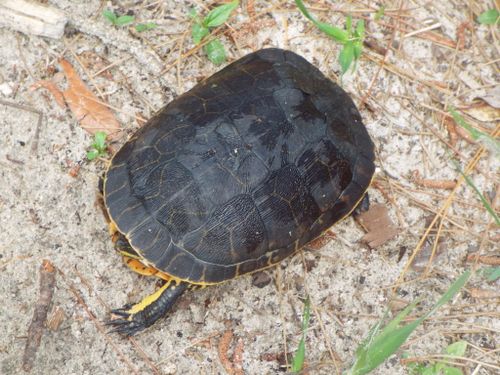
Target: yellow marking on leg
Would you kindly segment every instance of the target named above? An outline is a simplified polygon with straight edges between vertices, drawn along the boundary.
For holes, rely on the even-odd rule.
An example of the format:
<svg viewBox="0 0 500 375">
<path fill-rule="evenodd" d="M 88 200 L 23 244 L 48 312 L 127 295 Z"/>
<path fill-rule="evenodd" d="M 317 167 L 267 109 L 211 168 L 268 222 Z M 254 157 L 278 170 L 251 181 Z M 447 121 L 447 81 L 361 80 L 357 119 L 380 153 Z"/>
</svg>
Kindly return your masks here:
<svg viewBox="0 0 500 375">
<path fill-rule="evenodd" d="M 167 281 L 162 287 L 152 294 L 148 296 L 147 296 L 140 302 L 132 306 L 127 312 L 127 313 L 131 315 L 129 316 L 128 320 L 132 320 L 133 315 L 138 313 L 143 310 L 148 306 L 156 301 L 161 295 L 170 285 L 171 281 Z M 175 285 L 170 288 L 174 289 L 176 287 Z"/>
<path fill-rule="evenodd" d="M 132 270 L 137 273 L 141 275 L 148 276 L 156 276 L 168 282 L 172 280 L 177 283 L 181 280 L 176 279 L 165 273 L 160 271 L 153 267 L 143 263 L 141 258 L 138 257 L 131 254 L 129 254 L 124 251 L 121 252 L 124 261 L 127 266 Z"/>
</svg>

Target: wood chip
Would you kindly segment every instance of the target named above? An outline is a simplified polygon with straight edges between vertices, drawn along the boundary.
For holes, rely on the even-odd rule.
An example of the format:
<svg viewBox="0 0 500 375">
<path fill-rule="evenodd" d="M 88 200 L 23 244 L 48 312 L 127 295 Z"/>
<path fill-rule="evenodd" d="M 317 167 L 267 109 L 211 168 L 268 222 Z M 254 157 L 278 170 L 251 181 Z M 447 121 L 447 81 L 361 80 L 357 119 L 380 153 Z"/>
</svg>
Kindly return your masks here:
<svg viewBox="0 0 500 375">
<path fill-rule="evenodd" d="M 65 26 L 68 20 L 64 12 L 56 8 L 47 5 L 25 0 L 2 0 L 0 3 L 0 27 L 7 27 L 28 34 L 37 35 L 56 39 L 60 39 L 63 35 Z"/>
<path fill-rule="evenodd" d="M 55 277 L 56 275 L 54 266 L 47 260 L 43 260 L 39 270 L 40 276 L 40 290 L 38 299 L 36 302 L 32 320 L 28 330 L 27 338 L 22 361 L 22 369 L 27 372 L 31 371 L 35 362 L 37 351 L 40 345 L 48 312 L 52 299 L 56 281 Z"/>
<path fill-rule="evenodd" d="M 382 204 L 373 204 L 368 211 L 366 211 L 357 216 L 356 219 L 365 229 L 367 233 L 362 239 L 363 242 L 367 243 L 370 248 L 375 248 L 385 243 L 396 236 L 399 231 L 394 225 L 388 215 L 388 211 L 386 206 Z"/>
<path fill-rule="evenodd" d="M 62 323 L 65 319 L 66 318 L 65 313 L 63 308 L 59 306 L 57 306 L 53 311 L 47 321 L 47 327 L 48 329 L 53 331 L 57 331 Z"/>
</svg>

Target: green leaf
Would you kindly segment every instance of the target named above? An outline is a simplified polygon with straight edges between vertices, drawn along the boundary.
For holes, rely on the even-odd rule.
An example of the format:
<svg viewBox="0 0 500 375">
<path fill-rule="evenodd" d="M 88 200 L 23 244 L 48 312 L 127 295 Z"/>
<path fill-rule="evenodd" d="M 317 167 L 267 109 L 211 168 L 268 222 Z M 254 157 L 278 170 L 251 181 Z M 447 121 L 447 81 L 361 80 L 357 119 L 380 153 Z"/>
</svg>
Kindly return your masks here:
<svg viewBox="0 0 500 375">
<path fill-rule="evenodd" d="M 107 136 L 105 132 L 99 131 L 95 133 L 94 137 L 94 141 L 93 146 L 99 151 L 105 150 L 106 147 L 105 142 Z"/>
<path fill-rule="evenodd" d="M 467 346 L 467 342 L 465 341 L 457 341 L 457 342 L 450 344 L 446 349 L 446 353 L 453 356 L 457 356 L 460 357 L 464 355 L 466 351 Z"/>
<path fill-rule="evenodd" d="M 135 25 L 135 28 L 137 32 L 141 32 L 149 30 L 151 30 L 157 27 L 157 24 L 155 23 L 150 22 L 148 23 L 142 23 Z"/>
<path fill-rule="evenodd" d="M 339 62 L 341 66 L 342 74 L 346 73 L 350 66 L 354 58 L 354 44 L 351 42 L 347 42 L 344 46 L 339 55 Z"/>
<path fill-rule="evenodd" d="M 117 17 L 114 12 L 108 9 L 107 9 L 103 11 L 103 16 L 107 19 L 114 25 L 116 24 Z"/>
<path fill-rule="evenodd" d="M 195 8 L 190 8 L 188 12 L 188 16 L 192 18 L 196 18 L 197 16 L 197 12 Z"/>
<path fill-rule="evenodd" d="M 219 6 L 211 10 L 203 20 L 203 25 L 209 28 L 213 27 L 217 27 L 223 24 L 229 17 L 233 10 L 237 8 L 239 4 L 239 0 L 235 0 L 230 3 Z"/>
<path fill-rule="evenodd" d="M 123 26 L 131 23 L 134 22 L 134 16 L 125 15 L 118 17 L 116 20 L 115 25 L 119 26 Z"/>
<path fill-rule="evenodd" d="M 440 372 L 444 375 L 463 375 L 463 372 L 459 369 L 454 367 L 446 366 L 442 368 L 442 372 Z"/>
<path fill-rule="evenodd" d="M 348 15 L 346 19 L 346 24 L 345 28 L 349 36 L 349 39 L 352 35 L 352 16 L 350 15 Z"/>
<path fill-rule="evenodd" d="M 365 27 L 364 20 L 359 20 L 356 25 L 355 34 L 355 36 L 361 40 L 361 43 L 364 38 L 365 32 Z"/>
<path fill-rule="evenodd" d="M 495 24 L 497 21 L 499 17 L 499 13 L 497 9 L 491 9 L 489 10 L 484 12 L 480 15 L 478 16 L 477 20 L 480 24 L 491 25 Z"/>
<path fill-rule="evenodd" d="M 315 24 L 318 28 L 319 29 L 330 37 L 339 42 L 344 45 L 349 40 L 349 36 L 347 32 L 337 27 L 330 25 L 326 23 L 316 22 Z"/>
<path fill-rule="evenodd" d="M 353 49 L 354 55 L 354 59 L 357 60 L 360 58 L 362 50 L 362 43 L 361 41 L 357 41 L 353 43 L 353 45 L 354 51 Z"/>
<path fill-rule="evenodd" d="M 215 39 L 204 46 L 203 48 L 208 57 L 210 61 L 216 65 L 220 65 L 222 63 L 226 60 L 226 56 L 224 47 L 220 41 L 216 39 Z"/>
<path fill-rule="evenodd" d="M 380 20 L 383 15 L 384 15 L 385 11 L 385 6 L 380 6 L 376 13 L 375 12 L 374 20 L 376 21 Z"/>
<path fill-rule="evenodd" d="M 98 158 L 99 152 L 96 150 L 92 150 L 87 152 L 87 159 L 91 161 L 92 160 L 94 160 L 97 156 Z"/>
<path fill-rule="evenodd" d="M 195 23 L 192 28 L 192 35 L 193 41 L 195 44 L 199 44 L 203 38 L 209 34 L 209 29 L 205 27 L 201 24 Z"/>
<path fill-rule="evenodd" d="M 308 329 L 310 317 L 310 300 L 308 295 L 304 303 L 304 307 L 302 323 L 302 337 L 292 361 L 291 371 L 295 373 L 302 370 L 305 358 L 305 338 L 307 329 Z"/>
</svg>

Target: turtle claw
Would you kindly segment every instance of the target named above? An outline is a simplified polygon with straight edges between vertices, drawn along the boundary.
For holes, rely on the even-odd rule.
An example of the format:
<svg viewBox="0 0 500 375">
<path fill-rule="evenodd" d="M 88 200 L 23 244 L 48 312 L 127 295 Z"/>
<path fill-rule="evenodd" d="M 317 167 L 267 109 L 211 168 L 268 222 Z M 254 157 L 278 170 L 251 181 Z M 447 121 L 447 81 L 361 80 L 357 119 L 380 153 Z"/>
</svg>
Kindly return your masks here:
<svg viewBox="0 0 500 375">
<path fill-rule="evenodd" d="M 147 297 L 140 302 L 134 305 L 128 304 L 121 308 L 112 310 L 111 313 L 119 317 L 115 319 L 110 320 L 105 324 L 114 328 L 110 332 L 116 332 L 127 337 L 131 336 L 141 331 L 150 326 L 159 319 L 167 314 L 177 299 L 188 287 L 187 283 L 182 282 L 178 285 L 168 283 L 162 286 L 158 291 Z"/>
<path fill-rule="evenodd" d="M 108 333 L 117 333 L 123 336 L 128 337 L 132 336 L 141 331 L 145 328 L 144 324 L 133 320 L 119 319 L 116 319 L 106 322 L 106 325 L 114 327 Z"/>
<path fill-rule="evenodd" d="M 111 310 L 111 313 L 119 316 L 128 318 L 131 314 L 127 311 L 129 310 L 131 306 L 129 305 L 127 305 L 123 307 L 123 308 Z"/>
</svg>

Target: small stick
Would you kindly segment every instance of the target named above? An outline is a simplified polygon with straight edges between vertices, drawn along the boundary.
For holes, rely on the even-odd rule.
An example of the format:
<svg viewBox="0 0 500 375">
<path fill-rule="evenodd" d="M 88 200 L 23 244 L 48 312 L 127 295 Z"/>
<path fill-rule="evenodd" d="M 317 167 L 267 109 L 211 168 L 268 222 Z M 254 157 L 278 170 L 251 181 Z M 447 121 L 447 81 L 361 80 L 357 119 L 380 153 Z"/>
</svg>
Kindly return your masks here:
<svg viewBox="0 0 500 375">
<path fill-rule="evenodd" d="M 52 299 L 55 286 L 55 267 L 47 260 L 43 260 L 40 269 L 40 293 L 34 309 L 33 316 L 28 332 L 26 344 L 23 356 L 23 360 L 22 367 L 24 371 L 28 372 L 32 369 L 36 357 L 36 353 L 39 348 L 47 317 L 48 312 Z"/>
</svg>

